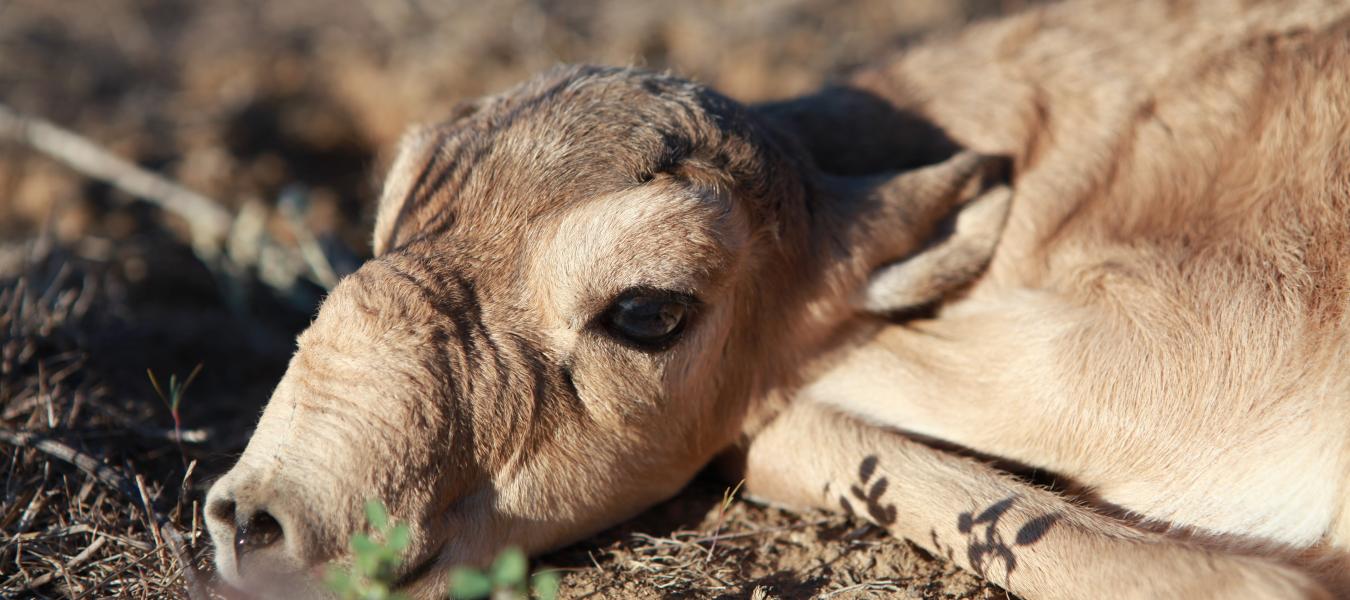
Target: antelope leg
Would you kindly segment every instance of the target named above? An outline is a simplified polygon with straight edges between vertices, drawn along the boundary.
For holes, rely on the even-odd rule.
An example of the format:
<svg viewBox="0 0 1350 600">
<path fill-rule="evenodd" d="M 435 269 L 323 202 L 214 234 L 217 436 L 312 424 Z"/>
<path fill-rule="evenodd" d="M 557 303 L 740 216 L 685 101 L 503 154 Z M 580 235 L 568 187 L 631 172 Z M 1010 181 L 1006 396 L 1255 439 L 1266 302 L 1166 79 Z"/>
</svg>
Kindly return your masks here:
<svg viewBox="0 0 1350 600">
<path fill-rule="evenodd" d="M 932 449 L 898 434 L 870 426 L 822 406 L 799 402 L 789 407 L 748 443 L 744 467 L 747 493 L 767 501 L 797 507 L 842 510 L 854 513 L 1027 599 L 1136 598 L 1331 598 L 1311 577 L 1291 567 L 1267 559 L 1220 552 L 1136 528 L 1073 503 L 1063 497 L 1014 478 L 977 461 Z"/>
</svg>

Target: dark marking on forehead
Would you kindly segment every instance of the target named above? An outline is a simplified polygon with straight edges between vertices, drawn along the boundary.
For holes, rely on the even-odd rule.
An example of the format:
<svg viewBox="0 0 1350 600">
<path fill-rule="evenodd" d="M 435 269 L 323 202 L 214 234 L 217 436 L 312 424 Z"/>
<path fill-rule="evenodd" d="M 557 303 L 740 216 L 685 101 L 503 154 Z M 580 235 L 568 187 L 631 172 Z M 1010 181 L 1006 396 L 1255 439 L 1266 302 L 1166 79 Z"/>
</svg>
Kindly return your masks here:
<svg viewBox="0 0 1350 600">
<path fill-rule="evenodd" d="M 404 283 L 417 296 L 413 302 L 426 304 L 437 316 L 429 323 L 431 334 L 427 341 L 437 351 L 424 355 L 424 371 L 433 375 L 445 401 L 455 405 L 455 410 L 508 427 L 512 433 L 479 450 L 485 453 L 478 459 L 490 469 L 505 464 L 501 461 L 522 461 L 555 437 L 561 424 L 587 415 L 570 373 L 556 361 L 535 340 L 504 323 L 491 321 L 474 280 L 458 267 L 446 266 L 443 259 L 405 249 L 377 260 L 389 274 Z"/>
<path fill-rule="evenodd" d="M 454 171 L 463 150 L 462 147 L 447 149 L 449 134 L 441 132 L 434 143 L 435 151 L 420 173 L 416 182 L 403 200 L 399 217 L 399 222 L 408 215 L 411 207 L 422 207 L 430 203 L 430 196 L 445 186 L 446 180 Z M 442 206 L 442 212 L 449 214 L 449 219 L 453 221 L 453 206 Z"/>
<path fill-rule="evenodd" d="M 388 235 L 388 248 L 399 249 L 419 240 L 449 237 L 479 238 L 500 254 L 527 224 L 581 200 L 643 184 L 661 173 L 706 184 L 729 185 L 750 197 L 782 202 L 783 198 L 769 198 L 772 187 L 783 182 L 773 157 L 782 155 L 777 138 L 758 124 L 741 105 L 694 83 L 670 76 L 627 69 L 571 67 L 552 71 L 487 102 L 472 115 L 436 128 L 427 157 L 402 203 Z"/>
<path fill-rule="evenodd" d="M 391 234 L 388 247 L 398 249 L 416 240 L 426 238 L 455 225 L 457 214 L 456 208 L 453 202 L 434 202 L 437 196 L 449 189 L 449 177 L 459 173 L 461 181 L 486 155 L 488 147 L 479 148 L 464 165 L 460 165 L 463 154 L 471 147 L 470 143 L 455 145 L 453 141 L 456 131 L 439 131 L 433 144 L 434 152 L 419 174 L 417 180 L 403 200 Z"/>
<path fill-rule="evenodd" d="M 424 302 L 443 318 L 427 324 L 433 328 L 431 343 L 436 347 L 439 364 L 426 365 L 430 371 L 436 373 L 461 396 L 474 394 L 474 380 L 462 374 L 476 371 L 478 366 L 498 352 L 482 319 L 481 301 L 471 281 L 456 270 L 448 269 L 440 270 L 428 267 L 426 261 L 404 256 L 396 256 L 382 261 L 392 275 L 405 282 L 416 291 L 420 301 Z M 452 343 L 458 352 L 449 352 Z"/>
<path fill-rule="evenodd" d="M 482 119 L 466 121 L 460 126 L 448 124 L 437 128 L 431 158 L 426 161 L 414 184 L 404 198 L 391 235 L 390 248 L 398 248 L 416 240 L 441 236 L 454 227 L 458 219 L 456 200 L 482 163 L 497 150 L 498 139 L 506 136 L 521 119 L 557 98 L 560 92 L 573 82 L 569 77 L 563 79 L 523 100 L 511 102 L 503 113 L 491 113 L 488 107 Z M 415 228 L 406 235 L 402 233 L 405 225 Z"/>
</svg>

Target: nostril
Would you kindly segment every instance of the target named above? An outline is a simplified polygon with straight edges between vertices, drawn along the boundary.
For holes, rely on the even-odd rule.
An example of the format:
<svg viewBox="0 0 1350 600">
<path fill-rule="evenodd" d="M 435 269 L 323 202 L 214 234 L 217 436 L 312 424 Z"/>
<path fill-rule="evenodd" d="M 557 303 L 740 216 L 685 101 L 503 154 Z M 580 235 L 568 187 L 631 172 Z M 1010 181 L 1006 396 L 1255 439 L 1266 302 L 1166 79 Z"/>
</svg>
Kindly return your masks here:
<svg viewBox="0 0 1350 600">
<path fill-rule="evenodd" d="M 235 540 L 237 557 L 242 557 L 245 553 L 270 546 L 283 537 L 283 530 L 280 523 L 270 514 L 264 511 L 259 511 L 246 520 L 240 521 L 237 527 Z"/>
<path fill-rule="evenodd" d="M 236 503 L 231 500 L 217 500 L 213 499 L 208 501 L 207 510 L 207 517 L 223 523 L 236 523 Z"/>
</svg>

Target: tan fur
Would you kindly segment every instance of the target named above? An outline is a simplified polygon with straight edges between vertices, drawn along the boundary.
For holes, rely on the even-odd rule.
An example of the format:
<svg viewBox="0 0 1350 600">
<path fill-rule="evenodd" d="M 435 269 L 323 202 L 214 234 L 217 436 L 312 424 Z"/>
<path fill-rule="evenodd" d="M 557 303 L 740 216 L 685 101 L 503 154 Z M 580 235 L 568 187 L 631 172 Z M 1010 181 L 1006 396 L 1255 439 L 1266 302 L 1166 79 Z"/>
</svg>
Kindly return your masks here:
<svg viewBox="0 0 1350 600">
<path fill-rule="evenodd" d="M 767 501 L 853 510 L 1027 597 L 1317 597 L 1328 592 L 1350 535 L 1346 382 L 1347 224 L 1347 34 L 1342 7 L 1308 2 L 1247 7 L 1216 3 L 1079 2 L 975 27 L 958 37 L 921 46 L 818 96 L 747 110 L 705 89 L 672 77 L 617 69 L 565 68 L 465 108 L 444 124 L 410 133 L 391 169 L 374 230 L 377 257 L 337 287 L 306 334 L 239 464 L 212 488 L 206 511 L 221 573 L 231 582 L 264 590 L 313 586 L 293 576 L 343 557 L 365 499 L 379 498 L 414 529 L 405 586 L 420 597 L 438 595 L 449 563 L 482 560 L 507 543 L 541 551 L 579 538 L 672 494 L 699 468 L 740 439 L 748 487 Z M 617 342 L 595 326 L 618 292 L 635 288 L 671 290 L 699 299 L 687 332 L 669 351 L 640 351 Z M 1046 491 L 820 408 L 822 402 L 875 421 L 1067 476 L 1096 494 L 1096 508 L 1135 511 L 1132 527 Z M 235 553 L 236 529 L 261 515 L 276 519 L 283 535 L 266 547 Z M 891 326 L 853 312 L 911 308 L 947 298 L 934 319 Z M 996 154 L 1013 158 L 1015 195 L 997 177 Z M 975 287 L 951 296 L 989 263 Z M 937 163 L 896 177 L 876 174 Z"/>
<path fill-rule="evenodd" d="M 1350 372 L 1344 367 L 1350 338 L 1350 111 L 1350 23 L 1344 3 L 1276 2 L 1247 6 L 1228 3 L 1079 3 L 975 28 L 956 39 L 917 50 L 855 78 L 857 87 L 943 129 L 957 145 L 1013 156 L 1019 168 L 1012 215 L 988 274 L 963 298 L 946 304 L 936 319 L 886 329 L 810 388 L 806 394 L 877 422 L 1055 473 L 1090 492 L 1095 501 L 1159 526 L 1207 539 L 1212 547 L 1252 549 L 1308 564 L 1342 586 L 1350 543 Z"/>
<path fill-rule="evenodd" d="M 406 581 L 424 590 L 436 589 L 450 564 L 486 560 L 504 545 L 515 544 L 533 551 L 558 546 L 605 527 L 675 493 L 697 470 L 738 438 L 752 401 L 798 379 L 798 366 L 854 315 L 853 298 L 872 270 L 899 257 L 930 264 L 913 254 L 956 206 L 1006 213 L 1009 196 L 992 159 L 965 152 L 941 164 L 892 177 L 838 178 L 815 174 L 794 143 L 714 92 L 669 76 L 622 69 L 562 68 L 481 104 L 447 123 L 410 133 L 393 165 L 376 221 L 376 257 L 332 291 L 300 345 L 239 464 L 212 488 L 207 511 L 221 573 L 230 581 L 260 589 L 311 585 L 291 576 L 342 558 L 367 498 L 379 499 L 412 528 Z M 666 290 L 698 299 L 684 336 L 667 351 L 642 350 L 620 343 L 597 322 L 618 296 L 631 289 Z M 934 299 L 968 278 L 945 279 L 924 291 Z M 989 259 L 990 247 L 961 268 L 972 275 Z M 264 540 L 260 548 L 239 552 L 235 540 Z M 956 245 L 971 228 L 961 226 L 950 237 Z"/>
<path fill-rule="evenodd" d="M 753 439 L 746 454 L 746 489 L 789 506 L 812 506 L 854 513 L 1026 598 L 1064 599 L 1099 598 L 1214 598 L 1330 598 L 1322 586 L 1300 570 L 1256 556 L 1226 551 L 1141 530 L 1001 473 L 984 464 L 927 447 L 899 435 L 862 424 L 817 404 L 793 403 Z"/>
</svg>

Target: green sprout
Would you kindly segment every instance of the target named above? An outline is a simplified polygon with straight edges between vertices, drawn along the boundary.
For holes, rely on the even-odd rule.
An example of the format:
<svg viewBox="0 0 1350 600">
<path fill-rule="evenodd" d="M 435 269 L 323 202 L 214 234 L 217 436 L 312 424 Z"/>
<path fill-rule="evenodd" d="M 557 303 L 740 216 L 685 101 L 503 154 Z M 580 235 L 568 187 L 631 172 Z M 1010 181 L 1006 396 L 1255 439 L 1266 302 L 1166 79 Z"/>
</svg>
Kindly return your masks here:
<svg viewBox="0 0 1350 600">
<path fill-rule="evenodd" d="M 326 576 L 326 584 L 343 600 L 408 600 L 407 596 L 392 590 L 397 571 L 403 560 L 403 555 L 411 541 L 410 530 L 406 524 L 391 525 L 387 510 L 381 502 L 372 499 L 365 506 L 366 518 L 374 536 L 358 533 L 351 538 L 350 544 L 353 555 L 353 563 L 346 569 L 331 565 Z"/>
<path fill-rule="evenodd" d="M 156 394 L 169 409 L 174 425 L 174 440 L 185 463 L 186 463 L 186 455 L 182 443 L 182 421 L 180 413 L 180 408 L 187 389 L 197 377 L 203 368 L 202 364 L 198 363 L 190 373 L 188 377 L 180 383 L 176 374 L 171 374 L 168 381 L 168 392 L 166 393 L 151 369 L 147 368 L 146 372 Z"/>
<path fill-rule="evenodd" d="M 410 531 L 406 524 L 393 524 L 384 505 L 379 500 L 371 500 L 365 506 L 366 518 L 373 535 L 355 534 L 350 541 L 353 557 L 352 565 L 344 567 L 331 565 L 326 575 L 326 585 L 342 600 L 408 600 L 407 596 L 393 589 L 397 573 L 411 540 Z M 499 555 L 487 571 L 458 566 L 451 571 L 449 597 L 460 600 L 490 598 L 494 600 L 555 600 L 559 587 L 559 576 L 552 571 L 530 575 L 527 556 L 518 548 L 508 548 Z"/>
<path fill-rule="evenodd" d="M 487 571 L 462 566 L 452 569 L 450 579 L 450 597 L 457 600 L 476 600 L 490 597 L 494 600 L 526 600 L 532 596 L 540 600 L 552 600 L 556 597 L 560 582 L 556 572 L 541 572 L 530 576 L 526 554 L 518 548 L 511 547 L 502 551 Z"/>
</svg>

